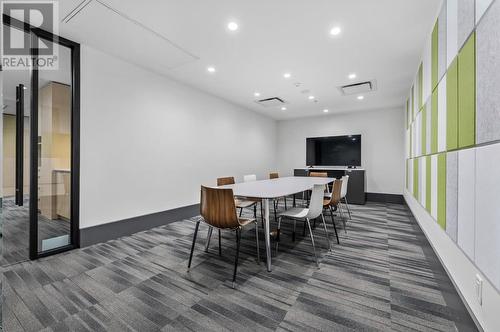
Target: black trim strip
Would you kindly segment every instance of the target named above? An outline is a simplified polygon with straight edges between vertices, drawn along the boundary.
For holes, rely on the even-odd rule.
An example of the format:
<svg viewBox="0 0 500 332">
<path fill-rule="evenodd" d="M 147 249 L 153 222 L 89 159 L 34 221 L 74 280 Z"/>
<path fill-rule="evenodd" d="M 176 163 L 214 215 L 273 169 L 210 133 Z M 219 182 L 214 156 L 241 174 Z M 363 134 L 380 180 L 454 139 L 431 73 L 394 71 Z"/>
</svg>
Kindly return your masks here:
<svg viewBox="0 0 500 332">
<path fill-rule="evenodd" d="M 86 228 L 80 229 L 81 239 L 81 246 L 84 247 L 130 235 L 135 233 L 156 227 L 166 225 L 170 223 L 186 219 L 199 215 L 199 204 L 195 204 L 193 205 L 187 206 L 155 213 L 136 217 Z"/>
<path fill-rule="evenodd" d="M 367 201 L 384 203 L 401 204 L 406 204 L 403 195 L 397 194 L 374 193 L 368 193 L 367 191 L 366 195 L 366 199 Z"/>
</svg>

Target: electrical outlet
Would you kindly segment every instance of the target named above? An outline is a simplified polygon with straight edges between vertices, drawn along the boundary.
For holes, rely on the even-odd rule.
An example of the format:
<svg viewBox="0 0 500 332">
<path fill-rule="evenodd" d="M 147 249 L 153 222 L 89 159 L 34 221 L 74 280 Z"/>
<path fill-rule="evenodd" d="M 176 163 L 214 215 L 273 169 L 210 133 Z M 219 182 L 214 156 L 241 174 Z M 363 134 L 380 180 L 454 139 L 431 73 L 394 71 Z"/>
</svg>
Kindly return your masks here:
<svg viewBox="0 0 500 332">
<path fill-rule="evenodd" d="M 479 274 L 476 274 L 475 280 L 475 284 L 476 298 L 479 304 L 482 305 L 482 296 L 483 280 Z"/>
</svg>

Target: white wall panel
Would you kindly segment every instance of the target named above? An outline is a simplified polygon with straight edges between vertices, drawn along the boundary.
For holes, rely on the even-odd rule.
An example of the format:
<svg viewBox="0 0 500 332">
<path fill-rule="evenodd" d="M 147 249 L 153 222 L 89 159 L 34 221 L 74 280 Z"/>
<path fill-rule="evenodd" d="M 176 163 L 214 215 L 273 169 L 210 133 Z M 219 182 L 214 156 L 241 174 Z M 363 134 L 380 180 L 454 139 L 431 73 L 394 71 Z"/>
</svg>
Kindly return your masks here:
<svg viewBox="0 0 500 332">
<path fill-rule="evenodd" d="M 493 0 L 475 0 L 476 10 L 475 9 L 476 15 L 476 24 L 477 24 Z"/>
<path fill-rule="evenodd" d="M 472 260 L 474 260 L 475 223 L 475 176 L 476 172 L 475 168 L 476 154 L 475 149 L 459 150 L 458 153 L 458 234 L 458 245 L 467 255 Z"/>
<path fill-rule="evenodd" d="M 447 104 L 446 81 L 446 77 L 445 75 L 438 86 L 438 146 L 438 152 L 442 152 L 446 151 L 447 125 Z"/>
<path fill-rule="evenodd" d="M 475 240 L 475 261 L 477 265 L 485 274 L 494 285 L 500 290 L 500 185 L 500 143 L 498 144 L 476 148 L 476 202 L 475 219 L 476 223 Z"/>
<path fill-rule="evenodd" d="M 426 162 L 426 157 L 421 157 L 419 160 L 419 196 L 420 196 L 419 200 L 422 205 L 425 206 L 426 202 L 426 169 L 427 171 Z"/>
<path fill-rule="evenodd" d="M 447 66 L 448 68 L 458 53 L 458 0 L 447 0 L 447 39 L 446 37 L 447 43 Z"/>
<path fill-rule="evenodd" d="M 431 158 L 431 191 L 430 189 L 431 197 L 431 214 L 434 219 L 437 220 L 438 210 L 437 204 L 438 194 L 438 155 L 432 155 Z"/>
</svg>

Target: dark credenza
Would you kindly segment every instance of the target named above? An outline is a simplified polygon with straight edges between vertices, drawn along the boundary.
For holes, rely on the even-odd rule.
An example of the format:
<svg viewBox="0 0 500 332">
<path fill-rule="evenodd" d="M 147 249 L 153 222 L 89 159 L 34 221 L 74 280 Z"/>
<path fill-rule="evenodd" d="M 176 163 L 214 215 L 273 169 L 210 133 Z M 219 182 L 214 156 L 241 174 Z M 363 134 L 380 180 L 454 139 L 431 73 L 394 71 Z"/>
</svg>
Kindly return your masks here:
<svg viewBox="0 0 500 332">
<path fill-rule="evenodd" d="M 294 170 L 294 176 L 308 176 L 310 172 L 327 172 L 328 177 L 336 178 L 340 178 L 345 175 L 349 175 L 349 180 L 348 184 L 347 197 L 348 202 L 354 204 L 366 204 L 365 183 L 365 169 L 332 168 L 324 168 L 302 168 Z"/>
</svg>

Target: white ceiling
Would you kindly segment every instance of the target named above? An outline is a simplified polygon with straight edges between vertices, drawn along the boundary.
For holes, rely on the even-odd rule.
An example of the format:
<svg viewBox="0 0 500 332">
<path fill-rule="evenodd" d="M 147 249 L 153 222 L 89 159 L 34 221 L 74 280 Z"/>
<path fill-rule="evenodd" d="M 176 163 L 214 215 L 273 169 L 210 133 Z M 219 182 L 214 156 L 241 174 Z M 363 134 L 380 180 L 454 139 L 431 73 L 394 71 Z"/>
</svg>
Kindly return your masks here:
<svg viewBox="0 0 500 332">
<path fill-rule="evenodd" d="M 424 42 L 432 28 L 441 0 L 190 0 L 60 0 L 60 35 L 89 45 L 242 106 L 278 119 L 322 115 L 325 108 L 332 113 L 401 106 L 404 102 L 417 68 Z M 361 101 L 354 96 L 341 96 L 337 86 L 372 79 L 377 80 L 377 91 L 365 95 L 365 99 Z M 254 103 L 256 90 L 261 93 L 261 98 L 278 96 L 287 101 L 287 111 L 282 111 L 280 107 L 266 108 Z M 229 32 L 225 26 L 231 21 L 238 22 L 240 29 L 236 32 Z M 329 34 L 330 28 L 339 25 L 343 32 L 335 38 Z M 318 102 L 308 100 L 309 94 L 302 94 L 302 90 L 310 90 Z M 353 71 L 359 76 L 353 82 L 346 76 Z M 211 74 L 205 69 L 214 65 L 217 73 Z M 292 79 L 283 79 L 284 72 L 292 72 Z M 298 81 L 302 84 L 299 89 L 295 85 Z"/>
</svg>

